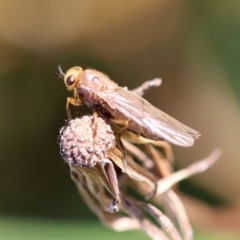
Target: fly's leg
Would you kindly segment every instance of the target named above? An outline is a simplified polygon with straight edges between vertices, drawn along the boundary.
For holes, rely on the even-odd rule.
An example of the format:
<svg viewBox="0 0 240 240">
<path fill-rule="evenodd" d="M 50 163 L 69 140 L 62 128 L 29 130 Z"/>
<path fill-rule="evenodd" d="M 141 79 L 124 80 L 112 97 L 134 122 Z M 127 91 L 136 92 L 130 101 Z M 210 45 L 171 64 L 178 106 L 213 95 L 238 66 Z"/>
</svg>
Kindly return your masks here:
<svg viewBox="0 0 240 240">
<path fill-rule="evenodd" d="M 157 147 L 161 148 L 165 159 L 166 159 L 172 164 L 174 160 L 172 149 L 171 145 L 168 142 L 164 141 L 156 141 L 142 137 L 128 131 L 125 131 L 123 135 L 123 138 L 127 140 L 132 143 L 137 144 L 150 144 Z"/>
<path fill-rule="evenodd" d="M 74 111 L 75 117 L 79 117 L 79 110 L 78 106 L 74 106 Z"/>
<path fill-rule="evenodd" d="M 128 128 L 129 122 L 130 121 L 123 120 L 113 119 L 111 118 L 109 119 L 111 123 L 116 124 L 121 126 L 120 130 L 117 132 L 117 133 L 119 137 L 120 138 L 125 132 Z"/>
<path fill-rule="evenodd" d="M 123 155 L 124 163 L 124 172 L 128 171 L 127 170 L 127 169 L 126 152 L 124 148 L 123 144 L 121 140 L 121 137 L 126 131 L 128 127 L 129 122 L 124 120 L 110 119 L 110 122 L 118 125 L 121 125 L 121 129 L 116 133 L 117 135 L 117 139 L 119 142 L 119 146 L 121 151 Z"/>
<path fill-rule="evenodd" d="M 124 139 L 122 139 L 122 141 L 124 145 L 124 147 L 140 161 L 145 169 L 151 169 L 153 167 L 153 163 L 151 159 L 142 151 L 137 147 L 128 141 L 127 141 Z"/>
<path fill-rule="evenodd" d="M 128 181 L 126 185 L 129 185 L 130 179 L 133 179 L 134 186 L 139 184 L 141 189 L 143 189 L 142 195 L 147 195 L 150 193 L 155 192 L 156 188 L 156 184 L 157 180 L 152 173 L 151 173 L 137 163 L 128 155 L 126 156 L 127 164 L 127 170 L 124 175 L 123 173 L 121 176 L 125 176 L 127 175 L 131 178 L 126 181 Z M 122 154 L 119 147 L 115 149 L 111 149 L 108 153 L 108 158 L 110 158 L 116 165 L 116 166 L 124 172 L 124 163 L 122 160 Z M 119 185 L 123 187 L 125 186 L 124 182 L 123 184 L 124 178 L 119 179 Z M 148 186 L 147 189 L 145 184 L 149 185 Z M 145 182 L 144 183 L 144 184 L 141 183 Z"/>
<path fill-rule="evenodd" d="M 156 149 L 151 145 L 149 144 L 143 144 L 143 147 L 144 149 L 148 154 L 154 163 L 154 171 L 156 171 L 156 176 L 157 174 L 158 179 L 161 179 L 157 182 L 156 191 L 151 194 L 148 196 L 147 197 L 148 200 L 156 195 L 160 194 L 159 191 L 159 181 L 166 179 L 167 176 L 171 176 L 172 170 L 172 169 L 169 163 L 163 155 Z"/>
<path fill-rule="evenodd" d="M 67 119 L 69 122 L 72 118 L 71 112 L 69 106 L 70 104 L 74 106 L 78 106 L 82 105 L 82 101 L 81 100 L 69 97 L 67 98 L 66 111 L 67 115 Z"/>
<path fill-rule="evenodd" d="M 74 106 L 75 107 L 76 115 L 77 117 L 79 113 L 78 110 L 78 108 L 76 108 L 83 104 L 83 102 L 78 96 L 76 89 L 74 89 L 73 96 L 74 97 L 68 97 L 67 100 L 66 109 L 67 115 L 67 119 L 69 122 L 72 118 L 71 113 L 69 106 L 70 104 Z"/>
<path fill-rule="evenodd" d="M 92 155 L 95 154 L 95 141 L 97 133 L 97 126 L 98 128 L 97 123 L 98 114 L 97 112 L 93 112 L 92 124 L 91 128 L 92 128 L 93 137 L 93 141 L 92 146 L 93 144 L 93 150 L 91 156 L 89 157 L 90 159 Z"/>
<path fill-rule="evenodd" d="M 168 160 L 169 163 L 173 164 L 174 160 L 174 158 L 173 153 L 171 145 L 167 142 L 163 141 L 153 141 L 150 143 L 154 146 L 161 148 L 161 149 L 163 153 L 164 158 Z"/>
<path fill-rule="evenodd" d="M 159 147 L 163 148 L 163 153 L 162 153 L 156 149 L 150 144 L 149 145 L 148 139 L 147 139 L 134 135 L 129 139 L 129 138 L 126 139 L 132 142 L 137 144 L 141 144 L 142 147 L 144 151 L 142 151 L 124 139 L 123 139 L 125 147 L 129 151 L 139 159 L 150 172 L 154 171 L 158 179 L 160 179 L 164 178 L 172 173 L 172 169 L 170 163 L 172 159 L 172 151 L 171 147 L 168 143 L 164 142 L 160 142 L 151 141 L 153 142 Z M 153 197 L 157 192 L 157 185 L 159 184 L 156 184 L 156 188 L 146 197 L 148 199 Z M 165 153 L 165 148 L 167 148 L 170 153 L 166 154 Z M 151 159 L 151 164 L 149 163 L 149 159 Z M 167 157 L 171 157 L 168 160 Z"/>
<path fill-rule="evenodd" d="M 159 151 L 151 145 L 149 144 L 144 144 L 142 145 L 144 152 L 146 152 L 148 155 L 152 160 L 154 164 L 154 169 L 156 172 L 158 178 L 164 178 L 171 174 L 173 170 L 169 162 L 166 158 L 166 157 L 163 153 Z"/>
<path fill-rule="evenodd" d="M 142 85 L 130 91 L 140 96 L 143 96 L 145 91 L 152 87 L 157 87 L 161 85 L 162 81 L 161 79 L 157 78 L 155 78 L 155 79 L 144 82 Z"/>
<path fill-rule="evenodd" d="M 79 117 L 79 106 L 82 105 L 82 101 L 80 100 L 79 99 L 80 105 L 74 105 L 75 110 L 74 108 L 75 112 L 75 117 Z M 79 98 L 78 93 L 77 95 L 77 91 L 78 90 L 74 89 L 73 96 L 73 98 L 78 100 Z"/>
<path fill-rule="evenodd" d="M 97 130 L 97 123 L 98 113 L 94 111 L 93 114 L 92 128 L 93 132 L 93 140 L 96 136 Z"/>
</svg>

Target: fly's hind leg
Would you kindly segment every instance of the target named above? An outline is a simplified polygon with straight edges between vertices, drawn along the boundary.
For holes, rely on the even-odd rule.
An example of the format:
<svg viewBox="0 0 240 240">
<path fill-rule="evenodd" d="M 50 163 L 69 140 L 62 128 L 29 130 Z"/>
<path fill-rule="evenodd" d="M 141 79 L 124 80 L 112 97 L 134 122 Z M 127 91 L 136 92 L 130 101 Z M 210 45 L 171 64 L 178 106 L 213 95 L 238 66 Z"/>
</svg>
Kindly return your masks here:
<svg viewBox="0 0 240 240">
<path fill-rule="evenodd" d="M 172 173 L 171 163 L 173 158 L 171 146 L 167 142 L 159 141 L 158 142 L 140 137 L 136 135 L 129 132 L 125 132 L 123 140 L 124 140 L 124 144 L 128 151 L 129 151 L 133 154 L 139 159 L 140 159 L 145 166 L 150 172 L 154 171 L 155 176 L 159 179 L 163 179 L 168 176 Z M 156 185 L 156 189 L 145 198 L 147 199 L 151 198 L 158 193 L 159 184 L 157 182 Z M 135 146 L 130 143 L 140 144 L 143 151 L 137 151 L 140 149 L 135 149 Z M 158 151 L 154 146 L 156 146 L 162 148 L 162 151 Z M 151 160 L 152 164 L 149 164 L 149 157 Z"/>
<path fill-rule="evenodd" d="M 129 122 L 124 120 L 110 119 L 110 122 L 114 124 L 120 125 L 121 126 L 120 131 L 119 129 L 116 133 L 117 137 L 117 141 L 119 142 L 119 146 L 121 151 L 123 155 L 124 163 L 124 172 L 128 171 L 127 170 L 127 167 L 126 152 L 124 148 L 124 146 L 121 140 L 121 137 L 128 128 Z"/>
<path fill-rule="evenodd" d="M 118 125 L 119 125 L 121 126 L 117 133 L 119 137 L 120 138 L 125 132 L 128 128 L 129 122 L 130 121 L 123 120 L 119 119 L 121 120 L 111 118 L 109 119 L 111 123 Z"/>
<path fill-rule="evenodd" d="M 125 139 L 132 143 L 137 144 L 150 144 L 156 147 L 161 148 L 163 155 L 164 158 L 168 160 L 170 164 L 173 164 L 174 160 L 172 149 L 171 145 L 168 142 L 164 141 L 156 141 L 142 137 L 128 131 L 126 131 L 125 133 L 124 131 L 123 138 Z"/>
</svg>

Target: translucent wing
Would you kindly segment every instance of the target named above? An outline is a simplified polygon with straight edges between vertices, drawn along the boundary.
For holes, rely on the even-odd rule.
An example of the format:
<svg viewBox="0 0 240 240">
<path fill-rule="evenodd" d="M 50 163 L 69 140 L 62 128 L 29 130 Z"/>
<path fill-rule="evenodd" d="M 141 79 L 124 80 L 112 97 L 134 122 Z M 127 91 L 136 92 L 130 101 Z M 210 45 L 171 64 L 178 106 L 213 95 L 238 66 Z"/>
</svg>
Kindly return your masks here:
<svg viewBox="0 0 240 240">
<path fill-rule="evenodd" d="M 176 120 L 152 105 L 147 101 L 136 94 L 126 89 L 120 87 L 116 89 L 111 89 L 96 93 L 104 102 L 104 109 L 111 113 L 112 117 L 116 119 L 121 120 L 128 121 L 128 130 L 136 133 L 146 138 L 157 140 L 165 140 L 173 144 L 181 146 L 193 146 L 194 140 L 200 136 L 200 133 L 190 128 Z"/>
</svg>

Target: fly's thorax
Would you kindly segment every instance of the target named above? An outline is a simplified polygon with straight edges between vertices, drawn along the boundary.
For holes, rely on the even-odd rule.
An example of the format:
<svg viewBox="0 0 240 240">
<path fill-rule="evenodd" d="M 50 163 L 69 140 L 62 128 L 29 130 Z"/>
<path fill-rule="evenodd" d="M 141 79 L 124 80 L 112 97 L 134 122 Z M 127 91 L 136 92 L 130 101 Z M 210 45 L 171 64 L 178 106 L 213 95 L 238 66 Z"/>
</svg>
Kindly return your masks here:
<svg viewBox="0 0 240 240">
<path fill-rule="evenodd" d="M 108 76 L 98 71 L 91 69 L 86 69 L 88 70 L 84 70 L 79 79 L 79 80 L 76 85 L 77 94 L 82 97 L 87 105 L 92 108 L 97 105 L 102 105 L 103 101 L 100 96 L 101 95 L 100 93 L 110 89 L 114 89 L 118 87 L 118 85 L 112 81 L 110 80 Z"/>
<path fill-rule="evenodd" d="M 87 69 L 86 71 L 85 69 L 81 75 L 79 83 L 83 88 L 87 89 L 87 88 L 92 90 L 92 92 L 102 91 L 106 91 L 105 90 L 118 87 L 118 85 L 111 80 L 110 80 L 108 76 L 100 72 L 93 69 Z"/>
</svg>

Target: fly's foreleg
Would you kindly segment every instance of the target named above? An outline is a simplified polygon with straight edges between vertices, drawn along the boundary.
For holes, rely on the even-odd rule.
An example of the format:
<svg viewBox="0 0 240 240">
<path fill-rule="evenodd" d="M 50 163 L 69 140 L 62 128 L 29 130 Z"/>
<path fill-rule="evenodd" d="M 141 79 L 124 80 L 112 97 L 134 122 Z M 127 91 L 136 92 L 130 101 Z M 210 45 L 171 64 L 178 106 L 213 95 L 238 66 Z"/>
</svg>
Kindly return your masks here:
<svg viewBox="0 0 240 240">
<path fill-rule="evenodd" d="M 68 122 L 69 121 L 73 118 L 72 117 L 69 105 L 70 105 L 70 104 L 74 106 L 78 106 L 82 105 L 82 101 L 81 100 L 69 97 L 67 99 L 66 110 Z"/>
<path fill-rule="evenodd" d="M 72 118 L 71 112 L 70 109 L 70 104 L 74 106 L 75 108 L 81 106 L 83 104 L 83 100 L 79 98 L 76 90 L 74 90 L 73 97 L 69 97 L 67 98 L 66 109 L 67 115 L 67 119 L 69 122 Z M 78 111 L 76 111 L 77 116 L 78 115 Z"/>
</svg>

